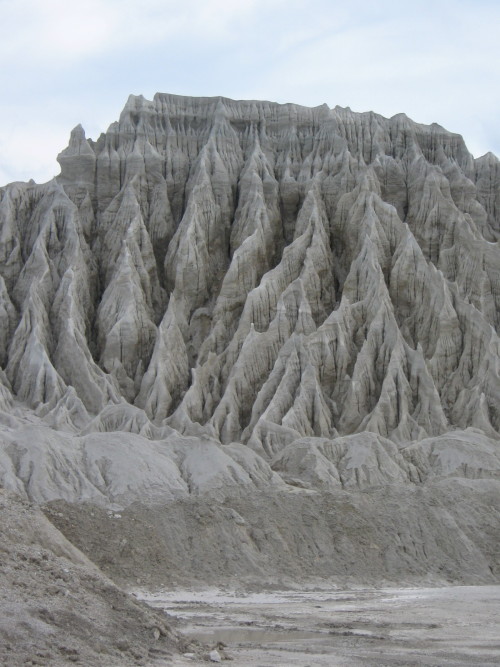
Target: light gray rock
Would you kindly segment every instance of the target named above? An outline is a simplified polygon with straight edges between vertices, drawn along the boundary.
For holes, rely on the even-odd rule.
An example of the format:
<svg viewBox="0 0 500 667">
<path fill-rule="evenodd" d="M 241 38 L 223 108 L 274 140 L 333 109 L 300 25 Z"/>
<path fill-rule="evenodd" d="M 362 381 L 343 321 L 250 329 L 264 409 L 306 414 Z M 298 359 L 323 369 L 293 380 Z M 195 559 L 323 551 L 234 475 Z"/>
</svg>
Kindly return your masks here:
<svg viewBox="0 0 500 667">
<path fill-rule="evenodd" d="M 210 651 L 209 656 L 210 661 L 218 663 L 221 662 L 221 656 L 218 650 L 214 649 L 215 650 Z"/>
</svg>

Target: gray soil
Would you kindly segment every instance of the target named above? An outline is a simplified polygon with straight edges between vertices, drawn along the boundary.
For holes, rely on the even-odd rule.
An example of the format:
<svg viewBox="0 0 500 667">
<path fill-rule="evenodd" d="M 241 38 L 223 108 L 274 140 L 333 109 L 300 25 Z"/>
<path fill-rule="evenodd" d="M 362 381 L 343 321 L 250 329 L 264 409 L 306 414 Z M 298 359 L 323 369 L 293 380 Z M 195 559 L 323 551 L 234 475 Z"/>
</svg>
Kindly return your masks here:
<svg viewBox="0 0 500 667">
<path fill-rule="evenodd" d="M 208 658 L 205 643 L 213 647 L 220 641 L 228 644 L 241 665 L 426 664 L 491 664 L 498 645 L 486 638 L 476 640 L 479 653 L 474 655 L 474 643 L 460 636 L 459 625 L 473 618 L 475 639 L 488 625 L 482 614 L 486 609 L 491 623 L 498 623 L 498 604 L 485 589 L 483 601 L 464 606 L 458 596 L 452 601 L 426 593 L 423 599 L 365 592 L 353 593 L 352 608 L 340 612 L 338 595 L 329 592 L 323 600 L 294 593 L 273 610 L 248 606 L 248 599 L 223 614 L 198 604 L 195 611 L 204 613 L 179 637 L 175 628 L 186 624 L 148 606 L 117 587 L 150 591 L 212 586 L 258 591 L 310 588 L 312 582 L 329 582 L 329 590 L 354 587 L 421 586 L 498 583 L 500 568 L 497 534 L 500 514 L 499 483 L 492 480 L 450 480 L 424 486 L 393 486 L 361 492 L 315 493 L 301 489 L 284 492 L 232 495 L 222 499 L 201 496 L 153 506 L 139 503 L 111 509 L 84 503 L 51 502 L 41 509 L 1 491 L 0 665 L 154 665 L 191 664 Z M 423 661 L 437 646 L 440 657 Z M 432 615 L 453 618 L 451 627 Z"/>
<path fill-rule="evenodd" d="M 72 504 L 57 500 L 43 509 L 60 531 L 115 581 L 126 586 L 144 585 L 149 588 L 198 585 L 222 585 L 241 581 L 285 587 L 320 577 L 335 577 L 337 581 L 380 586 L 386 583 L 407 585 L 494 584 L 500 580 L 500 553 L 498 549 L 498 527 L 500 523 L 500 483 L 492 480 L 460 480 L 454 479 L 424 486 L 393 486 L 361 492 L 314 493 L 302 490 L 227 496 L 223 501 L 203 496 L 152 506 L 135 503 L 124 509 L 113 511 L 87 504 Z"/>
<path fill-rule="evenodd" d="M 118 588 L 93 565 L 87 558 L 65 539 L 37 508 L 12 496 L 0 491 L 1 538 L 0 543 L 0 665 L 16 667 L 23 665 L 48 665 L 53 666 L 79 664 L 92 667 L 160 664 L 167 665 L 180 650 L 188 650 L 190 644 L 175 634 L 166 615 L 135 599 Z"/>
<path fill-rule="evenodd" d="M 222 657 L 232 658 L 234 666 L 351 666 L 375 666 L 439 667 L 500 664 L 500 586 L 458 587 L 426 589 L 380 589 L 293 591 L 253 594 L 231 591 L 178 591 L 166 595 L 147 596 L 150 603 L 165 609 L 178 617 L 181 630 L 189 637 L 195 637 L 218 649 Z M 172 663 L 176 665 L 193 664 L 198 660 L 185 658 Z"/>
</svg>

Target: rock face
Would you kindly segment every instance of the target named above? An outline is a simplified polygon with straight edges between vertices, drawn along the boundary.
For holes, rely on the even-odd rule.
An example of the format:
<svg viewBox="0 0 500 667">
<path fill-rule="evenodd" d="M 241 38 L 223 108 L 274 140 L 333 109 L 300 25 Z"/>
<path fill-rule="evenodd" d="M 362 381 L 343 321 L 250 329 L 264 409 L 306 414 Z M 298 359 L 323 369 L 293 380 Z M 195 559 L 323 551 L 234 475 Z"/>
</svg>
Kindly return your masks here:
<svg viewBox="0 0 500 667">
<path fill-rule="evenodd" d="M 388 120 L 374 113 L 357 114 L 345 109 L 157 94 L 152 101 L 131 95 L 118 121 L 95 141 L 87 139 L 80 125 L 72 131 L 69 146 L 59 156 L 61 175 L 45 185 L 14 183 L 0 189 L 0 397 L 2 433 L 0 460 L 3 484 L 36 500 L 123 499 L 154 495 L 173 497 L 231 486 L 289 485 L 326 490 L 424 482 L 432 477 L 500 477 L 500 165 L 492 154 L 473 160 L 461 137 L 436 125 L 420 126 L 401 114 Z"/>
</svg>

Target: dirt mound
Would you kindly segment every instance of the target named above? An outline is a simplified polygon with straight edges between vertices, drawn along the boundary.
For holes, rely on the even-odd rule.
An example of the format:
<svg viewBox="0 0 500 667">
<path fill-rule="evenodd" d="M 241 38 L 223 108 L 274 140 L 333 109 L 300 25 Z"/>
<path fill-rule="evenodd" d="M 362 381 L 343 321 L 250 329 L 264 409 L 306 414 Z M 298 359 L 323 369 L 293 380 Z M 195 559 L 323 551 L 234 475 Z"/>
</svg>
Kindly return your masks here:
<svg viewBox="0 0 500 667">
<path fill-rule="evenodd" d="M 321 577 L 362 582 L 369 585 L 385 582 L 401 583 L 459 583 L 480 584 L 497 582 L 500 574 L 497 540 L 500 515 L 500 483 L 493 480 L 455 480 L 419 486 L 398 485 L 359 492 L 314 493 L 308 490 L 229 495 L 222 501 L 206 496 L 153 505 L 134 503 L 118 512 L 84 503 L 53 502 L 44 507 L 48 516 L 69 539 L 97 563 L 104 572 L 121 584 L 148 588 L 213 584 L 226 585 L 231 582 L 265 585 L 299 585 L 308 580 Z"/>
<path fill-rule="evenodd" d="M 170 658 L 184 648 L 170 625 L 168 617 L 123 592 L 101 573 L 81 552 L 68 542 L 38 509 L 12 495 L 0 491 L 1 534 L 0 549 L 0 664 L 15 667 L 22 665 L 67 665 L 72 663 L 93 666 L 170 664 Z"/>
</svg>

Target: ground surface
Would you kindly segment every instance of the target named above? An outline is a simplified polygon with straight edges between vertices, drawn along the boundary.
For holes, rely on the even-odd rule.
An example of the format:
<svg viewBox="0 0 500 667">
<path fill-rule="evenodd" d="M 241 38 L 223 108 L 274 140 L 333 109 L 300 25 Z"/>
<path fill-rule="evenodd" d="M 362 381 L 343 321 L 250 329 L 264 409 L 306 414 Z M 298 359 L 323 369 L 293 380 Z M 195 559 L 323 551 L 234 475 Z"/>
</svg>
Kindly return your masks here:
<svg viewBox="0 0 500 667">
<path fill-rule="evenodd" d="M 186 585 L 164 586 L 169 593 L 153 594 L 158 588 L 146 576 L 156 562 L 161 571 L 162 567 L 152 556 L 140 562 L 137 554 L 128 564 L 145 579 L 137 584 L 138 576 L 129 579 L 128 586 L 142 586 L 135 599 L 118 588 L 34 506 L 0 490 L 0 665 L 44 665 L 58 667 L 75 663 L 88 667 L 139 665 L 177 665 L 204 664 L 210 649 L 224 645 L 235 666 L 378 665 L 492 665 L 500 662 L 500 586 L 457 586 L 446 588 L 378 588 L 342 577 L 317 579 L 314 588 L 289 576 L 270 591 L 270 579 L 227 575 L 210 590 L 199 592 L 186 591 Z M 101 543 L 111 545 L 108 564 L 121 559 L 111 524 L 121 527 L 121 539 L 133 538 L 133 545 L 148 544 L 126 528 L 147 518 L 154 524 L 158 517 L 115 512 L 97 534 Z M 83 513 L 58 516 L 71 522 L 81 538 L 86 535 L 88 556 L 100 556 L 96 541 L 94 554 L 89 546 L 96 524 L 86 525 Z M 217 559 L 215 549 L 205 551 L 205 559 Z M 178 533 L 191 525 L 176 521 Z M 173 557 L 169 565 L 182 575 Z M 95 506 L 87 516 L 97 521 Z M 201 546 L 211 542 L 202 540 L 198 546 L 202 566 Z M 156 609 L 144 604 L 137 596 L 151 603 Z M 229 582 L 241 582 L 231 590 Z M 277 588 L 289 586 L 283 593 Z M 218 562 L 217 572 L 224 566 Z"/>
<path fill-rule="evenodd" d="M 187 635 L 206 642 L 213 648 L 222 641 L 234 667 L 362 665 L 436 666 L 494 665 L 500 663 L 500 586 L 392 589 L 325 590 L 312 592 L 296 591 L 257 593 L 211 590 L 201 592 L 183 591 L 152 595 L 136 593 L 156 606 L 165 609 L 179 619 L 179 629 Z M 174 665 L 198 664 L 197 658 L 180 658 Z"/>
<path fill-rule="evenodd" d="M 172 657 L 180 649 L 186 650 L 184 643 L 179 646 L 176 636 L 171 630 L 166 616 L 127 595 L 110 581 L 49 522 L 37 508 L 0 490 L 0 665 L 10 667 L 29 665 L 43 665 L 55 667 L 77 664 L 87 667 L 125 667 L 129 665 L 171 664 Z"/>
</svg>

